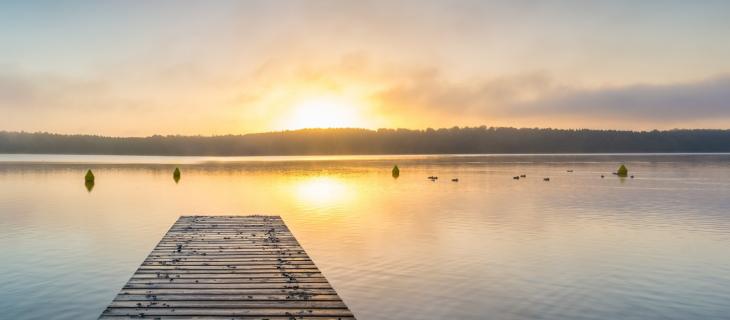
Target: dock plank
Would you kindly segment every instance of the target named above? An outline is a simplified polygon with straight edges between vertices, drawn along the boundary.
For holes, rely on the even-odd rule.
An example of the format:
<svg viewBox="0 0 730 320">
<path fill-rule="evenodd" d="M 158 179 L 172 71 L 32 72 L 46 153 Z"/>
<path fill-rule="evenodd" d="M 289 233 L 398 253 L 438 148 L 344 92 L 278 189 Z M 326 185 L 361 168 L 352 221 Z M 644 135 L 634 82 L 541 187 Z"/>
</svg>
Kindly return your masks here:
<svg viewBox="0 0 730 320">
<path fill-rule="evenodd" d="M 279 216 L 182 216 L 175 222 L 98 319 L 220 319 L 233 317 L 240 319 L 355 319 L 352 313 L 300 245 Z"/>
</svg>

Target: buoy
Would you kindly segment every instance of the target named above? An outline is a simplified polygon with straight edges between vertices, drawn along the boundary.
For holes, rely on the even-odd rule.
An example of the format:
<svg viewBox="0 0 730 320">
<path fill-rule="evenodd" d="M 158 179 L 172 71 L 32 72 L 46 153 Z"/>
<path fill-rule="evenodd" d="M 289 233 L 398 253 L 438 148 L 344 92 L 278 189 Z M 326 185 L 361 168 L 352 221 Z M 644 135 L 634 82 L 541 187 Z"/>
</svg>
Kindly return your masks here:
<svg viewBox="0 0 730 320">
<path fill-rule="evenodd" d="M 399 176 L 399 169 L 397 165 L 395 165 L 392 170 L 392 177 L 394 178 L 398 178 Z"/>
<path fill-rule="evenodd" d="M 85 175 L 84 180 L 85 178 L 85 186 L 88 192 L 91 192 L 94 186 L 95 182 L 95 177 L 92 171 L 89 169 Z"/>
<path fill-rule="evenodd" d="M 617 171 L 616 174 L 621 177 L 626 177 L 628 175 L 628 171 L 626 167 L 622 164 Z"/>
<path fill-rule="evenodd" d="M 173 178 L 176 183 L 179 182 L 179 181 L 181 177 L 181 173 L 178 167 L 176 167 L 173 173 Z"/>
<path fill-rule="evenodd" d="M 86 174 L 85 177 L 85 181 L 88 182 L 94 182 L 95 178 L 95 177 L 92 171 L 89 169 Z"/>
</svg>

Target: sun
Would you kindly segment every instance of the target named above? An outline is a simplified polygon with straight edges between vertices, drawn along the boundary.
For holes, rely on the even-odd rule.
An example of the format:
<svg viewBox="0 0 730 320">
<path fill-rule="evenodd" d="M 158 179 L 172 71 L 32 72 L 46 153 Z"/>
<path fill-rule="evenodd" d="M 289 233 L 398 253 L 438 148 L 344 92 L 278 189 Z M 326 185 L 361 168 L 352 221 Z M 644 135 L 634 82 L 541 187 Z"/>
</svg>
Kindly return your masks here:
<svg viewBox="0 0 730 320">
<path fill-rule="evenodd" d="M 357 127 L 367 127 L 361 113 L 360 106 L 353 102 L 343 98 L 335 97 L 318 97 L 304 100 L 294 104 L 289 114 L 283 118 L 286 119 L 284 126 L 288 129 L 317 128 L 334 128 Z"/>
</svg>

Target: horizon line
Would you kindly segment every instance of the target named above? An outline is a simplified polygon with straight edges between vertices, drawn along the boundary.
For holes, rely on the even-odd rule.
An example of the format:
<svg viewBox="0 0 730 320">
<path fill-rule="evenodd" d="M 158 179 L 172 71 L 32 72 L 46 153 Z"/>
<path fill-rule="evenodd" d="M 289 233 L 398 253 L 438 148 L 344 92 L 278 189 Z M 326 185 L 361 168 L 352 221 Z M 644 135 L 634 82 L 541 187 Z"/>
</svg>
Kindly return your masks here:
<svg viewBox="0 0 730 320">
<path fill-rule="evenodd" d="M 481 128 L 490 129 L 538 130 L 573 131 L 619 132 L 630 132 L 635 133 L 658 132 L 685 131 L 730 131 L 730 128 L 683 128 L 661 129 L 646 129 L 642 130 L 620 129 L 573 128 L 533 127 L 489 126 L 485 125 L 479 126 L 461 126 L 441 127 L 437 128 L 429 127 L 421 129 L 403 128 L 379 128 L 375 129 L 358 127 L 317 127 L 277 130 L 242 133 L 212 134 L 165 134 L 159 133 L 148 135 L 141 135 L 137 136 L 131 135 L 110 135 L 86 133 L 64 133 L 44 131 L 21 131 L 0 130 L 0 134 L 44 134 L 64 136 L 87 136 L 107 138 L 141 138 L 164 137 L 211 137 L 242 136 L 262 134 L 292 133 L 297 132 L 320 130 L 323 131 L 356 130 L 374 132 L 385 130 L 391 130 L 396 131 L 401 130 L 419 132 L 426 132 L 430 130 L 434 131 L 456 129 L 477 129 Z"/>
</svg>

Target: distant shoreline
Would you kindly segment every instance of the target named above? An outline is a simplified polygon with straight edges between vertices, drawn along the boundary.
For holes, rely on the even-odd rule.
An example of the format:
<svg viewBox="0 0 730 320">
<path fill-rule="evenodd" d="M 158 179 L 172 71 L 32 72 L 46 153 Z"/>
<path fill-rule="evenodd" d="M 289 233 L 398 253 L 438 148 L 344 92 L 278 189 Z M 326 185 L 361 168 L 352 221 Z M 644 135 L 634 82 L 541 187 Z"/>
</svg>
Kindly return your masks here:
<svg viewBox="0 0 730 320">
<path fill-rule="evenodd" d="M 67 135 L 47 133 L 0 132 L 0 154 L 114 155 L 147 156 L 205 156 L 220 157 L 263 156 L 327 156 L 344 155 L 373 156 L 396 155 L 509 155 L 527 154 L 542 155 L 577 154 L 674 154 L 725 153 L 730 152 L 730 130 L 691 129 L 656 131 L 576 130 L 558 129 L 492 128 L 476 127 L 419 130 L 393 129 L 370 130 L 364 129 L 309 129 L 240 135 L 208 136 L 109 137 L 88 135 Z"/>
</svg>

